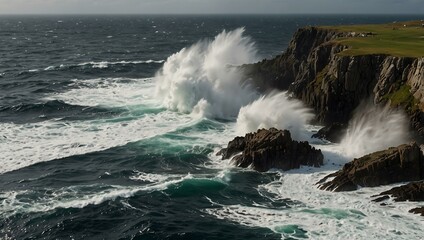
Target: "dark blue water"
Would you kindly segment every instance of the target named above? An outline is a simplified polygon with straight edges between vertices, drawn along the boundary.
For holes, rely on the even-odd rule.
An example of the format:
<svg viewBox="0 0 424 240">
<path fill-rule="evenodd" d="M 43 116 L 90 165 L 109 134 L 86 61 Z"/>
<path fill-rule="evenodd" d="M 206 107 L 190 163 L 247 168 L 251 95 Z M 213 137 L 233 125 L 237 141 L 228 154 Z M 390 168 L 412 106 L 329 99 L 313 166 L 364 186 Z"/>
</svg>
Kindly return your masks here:
<svg viewBox="0 0 424 240">
<path fill-rule="evenodd" d="M 0 239 L 282 239 L 314 238 L 319 235 L 296 223 L 287 222 L 283 227 L 270 227 L 259 224 L 244 223 L 239 219 L 254 217 L 238 207 L 258 207 L 283 213 L 303 205 L 300 201 L 259 191 L 258 186 L 280 180 L 277 173 L 259 173 L 230 168 L 215 158 L 214 152 L 231 138 L 231 122 L 213 119 L 194 120 L 186 114 L 169 111 L 153 103 L 145 95 L 154 90 L 154 76 L 169 56 L 203 39 L 212 39 L 222 31 L 245 27 L 245 34 L 251 37 L 256 44 L 260 58 L 268 58 L 280 54 L 287 46 L 294 31 L 299 27 L 310 25 L 326 25 L 364 23 L 378 23 L 416 19 L 423 16 L 356 16 L 322 15 L 245 16 L 0 16 L 0 177 Z M 237 218 L 225 218 L 224 206 L 233 206 Z"/>
</svg>

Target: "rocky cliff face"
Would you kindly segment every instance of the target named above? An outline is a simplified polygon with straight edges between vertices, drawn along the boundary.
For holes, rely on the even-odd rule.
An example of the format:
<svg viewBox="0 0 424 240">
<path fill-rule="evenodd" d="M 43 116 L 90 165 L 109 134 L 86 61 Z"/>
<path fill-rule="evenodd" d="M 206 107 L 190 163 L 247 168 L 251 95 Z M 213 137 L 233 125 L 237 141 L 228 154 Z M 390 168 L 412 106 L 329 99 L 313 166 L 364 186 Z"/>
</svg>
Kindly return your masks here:
<svg viewBox="0 0 424 240">
<path fill-rule="evenodd" d="M 420 58 L 396 57 L 384 55 L 372 55 L 346 56 L 340 53 L 348 47 L 337 44 L 332 40 L 342 37 L 347 37 L 350 33 L 342 33 L 332 30 L 313 27 L 301 28 L 296 32 L 285 53 L 270 60 L 264 60 L 256 64 L 245 66 L 246 72 L 263 91 L 269 88 L 289 89 L 295 96 L 314 109 L 317 115 L 317 120 L 323 123 L 329 123 L 336 122 L 345 123 L 349 120 L 354 109 L 364 100 L 370 99 L 376 104 L 381 104 L 403 109 L 410 117 L 411 126 L 420 136 L 424 138 L 424 57 Z"/>
</svg>

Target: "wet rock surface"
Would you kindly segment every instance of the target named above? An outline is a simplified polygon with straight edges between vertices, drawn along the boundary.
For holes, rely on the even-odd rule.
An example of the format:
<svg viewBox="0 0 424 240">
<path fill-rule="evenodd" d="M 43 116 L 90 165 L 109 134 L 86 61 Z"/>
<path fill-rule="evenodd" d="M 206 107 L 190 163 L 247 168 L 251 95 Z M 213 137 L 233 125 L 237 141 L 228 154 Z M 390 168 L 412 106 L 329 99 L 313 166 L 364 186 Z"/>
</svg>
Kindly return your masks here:
<svg viewBox="0 0 424 240">
<path fill-rule="evenodd" d="M 228 159 L 232 157 L 232 160 L 236 166 L 245 168 L 250 167 L 258 171 L 264 172 L 272 168 L 287 170 L 299 168 L 302 165 L 318 167 L 323 164 L 323 156 L 320 150 L 318 150 L 310 146 L 308 142 L 299 142 L 292 139 L 289 130 L 278 130 L 274 128 L 270 129 L 261 129 L 254 133 L 249 133 L 242 137 L 237 137 L 233 140 L 229 142 L 227 148 L 223 149 L 221 153 L 223 159 Z"/>
<path fill-rule="evenodd" d="M 320 189 L 334 191 L 352 191 L 357 189 L 357 186 L 368 187 L 372 187 L 400 182 L 413 181 L 418 181 L 424 178 L 424 157 L 419 146 L 415 143 L 411 143 L 366 155 L 344 165 L 342 169 L 323 178 L 318 184 L 320 185 Z"/>
<path fill-rule="evenodd" d="M 393 188 L 378 195 L 380 197 L 372 201 L 379 202 L 383 200 L 388 198 L 386 197 L 393 197 L 394 201 L 424 201 L 424 181 L 420 181 L 422 182 L 412 182 L 408 184 Z"/>
<path fill-rule="evenodd" d="M 345 134 L 346 134 L 347 124 L 339 123 L 333 123 L 320 129 L 316 134 L 312 135 L 312 138 L 324 139 L 334 143 L 339 143 L 342 139 Z"/>
</svg>

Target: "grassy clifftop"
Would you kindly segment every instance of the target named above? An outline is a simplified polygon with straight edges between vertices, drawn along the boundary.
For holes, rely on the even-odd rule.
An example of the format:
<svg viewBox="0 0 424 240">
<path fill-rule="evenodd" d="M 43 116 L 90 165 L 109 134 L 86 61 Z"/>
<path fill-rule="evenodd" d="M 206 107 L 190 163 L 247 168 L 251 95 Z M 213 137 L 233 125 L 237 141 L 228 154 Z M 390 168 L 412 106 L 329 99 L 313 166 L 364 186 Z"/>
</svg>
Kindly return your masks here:
<svg viewBox="0 0 424 240">
<path fill-rule="evenodd" d="M 348 33 L 349 37 L 340 38 L 333 41 L 342 45 L 349 46 L 350 47 L 339 54 L 344 55 L 356 55 L 379 54 L 384 54 L 402 57 L 424 57 L 424 21 L 420 21 L 414 21 L 394 23 L 385 24 L 365 25 L 328 26 L 320 27 Z"/>
</svg>

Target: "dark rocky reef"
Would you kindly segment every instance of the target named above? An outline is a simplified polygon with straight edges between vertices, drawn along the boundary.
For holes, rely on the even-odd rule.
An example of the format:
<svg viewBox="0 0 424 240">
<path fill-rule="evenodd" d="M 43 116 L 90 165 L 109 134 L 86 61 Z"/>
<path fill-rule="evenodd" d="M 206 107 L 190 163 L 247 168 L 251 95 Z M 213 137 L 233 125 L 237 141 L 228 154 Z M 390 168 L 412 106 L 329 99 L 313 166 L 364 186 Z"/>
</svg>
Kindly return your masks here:
<svg viewBox="0 0 424 240">
<path fill-rule="evenodd" d="M 397 57 L 380 54 L 351 56 L 340 54 L 348 47 L 337 44 L 334 40 L 341 37 L 345 37 L 349 34 L 334 30 L 316 27 L 306 27 L 298 30 L 294 35 L 285 53 L 269 60 L 264 60 L 258 63 L 244 66 L 245 72 L 260 89 L 265 90 L 272 88 L 288 90 L 296 97 L 300 99 L 307 105 L 315 110 L 318 121 L 324 124 L 330 124 L 334 122 L 347 123 L 356 107 L 365 99 L 373 99 L 374 104 L 388 105 L 394 108 L 401 108 L 409 115 L 410 125 L 419 138 L 424 139 L 424 58 Z"/>
<path fill-rule="evenodd" d="M 413 181 L 418 181 L 424 178 L 424 156 L 419 147 L 416 143 L 411 143 L 370 154 L 354 160 L 344 165 L 342 169 L 334 173 L 327 176 L 318 183 L 320 185 L 320 189 L 335 191 L 351 191 L 356 190 L 358 185 L 364 187 L 372 187 L 400 182 Z M 330 178 L 334 178 L 328 182 Z"/>
<path fill-rule="evenodd" d="M 312 138 L 315 138 L 324 139 L 334 143 L 337 143 L 341 141 L 343 137 L 346 133 L 347 128 L 347 124 L 339 123 L 333 123 L 320 129 L 317 133 L 312 135 Z"/>
<path fill-rule="evenodd" d="M 420 207 L 416 208 L 409 210 L 410 213 L 421 214 L 419 215 L 424 216 L 424 207 Z"/>
<path fill-rule="evenodd" d="M 376 196 L 377 198 L 372 201 L 377 202 L 381 202 L 390 198 L 390 196 L 393 197 L 394 201 L 398 202 L 403 201 L 408 201 L 415 202 L 424 201 L 424 181 L 419 181 L 421 182 L 412 182 L 408 184 L 393 188 L 380 194 Z M 424 216 L 424 207 L 418 207 L 420 208 L 415 208 L 410 210 L 409 212 L 417 214 Z"/>
<path fill-rule="evenodd" d="M 249 133 L 242 137 L 237 137 L 233 140 L 229 142 L 227 147 L 218 153 L 221 154 L 223 159 L 228 159 L 232 157 L 232 160 L 236 166 L 246 168 L 251 166 L 254 169 L 262 172 L 267 171 L 272 168 L 287 170 L 299 168 L 302 165 L 320 167 L 323 163 L 323 156 L 320 150 L 318 150 L 312 147 L 306 142 L 300 142 L 292 140 L 289 130 L 279 130 L 272 128 L 268 130 L 264 129 L 259 130 L 255 133 Z M 240 152 L 242 154 L 235 155 Z"/>
<path fill-rule="evenodd" d="M 378 195 L 377 196 L 378 198 L 372 201 L 379 202 L 380 202 L 386 199 L 390 196 L 392 196 L 395 202 L 396 201 L 424 201 L 424 181 L 419 181 L 421 182 L 412 182 L 408 184 L 393 188 Z"/>
</svg>

